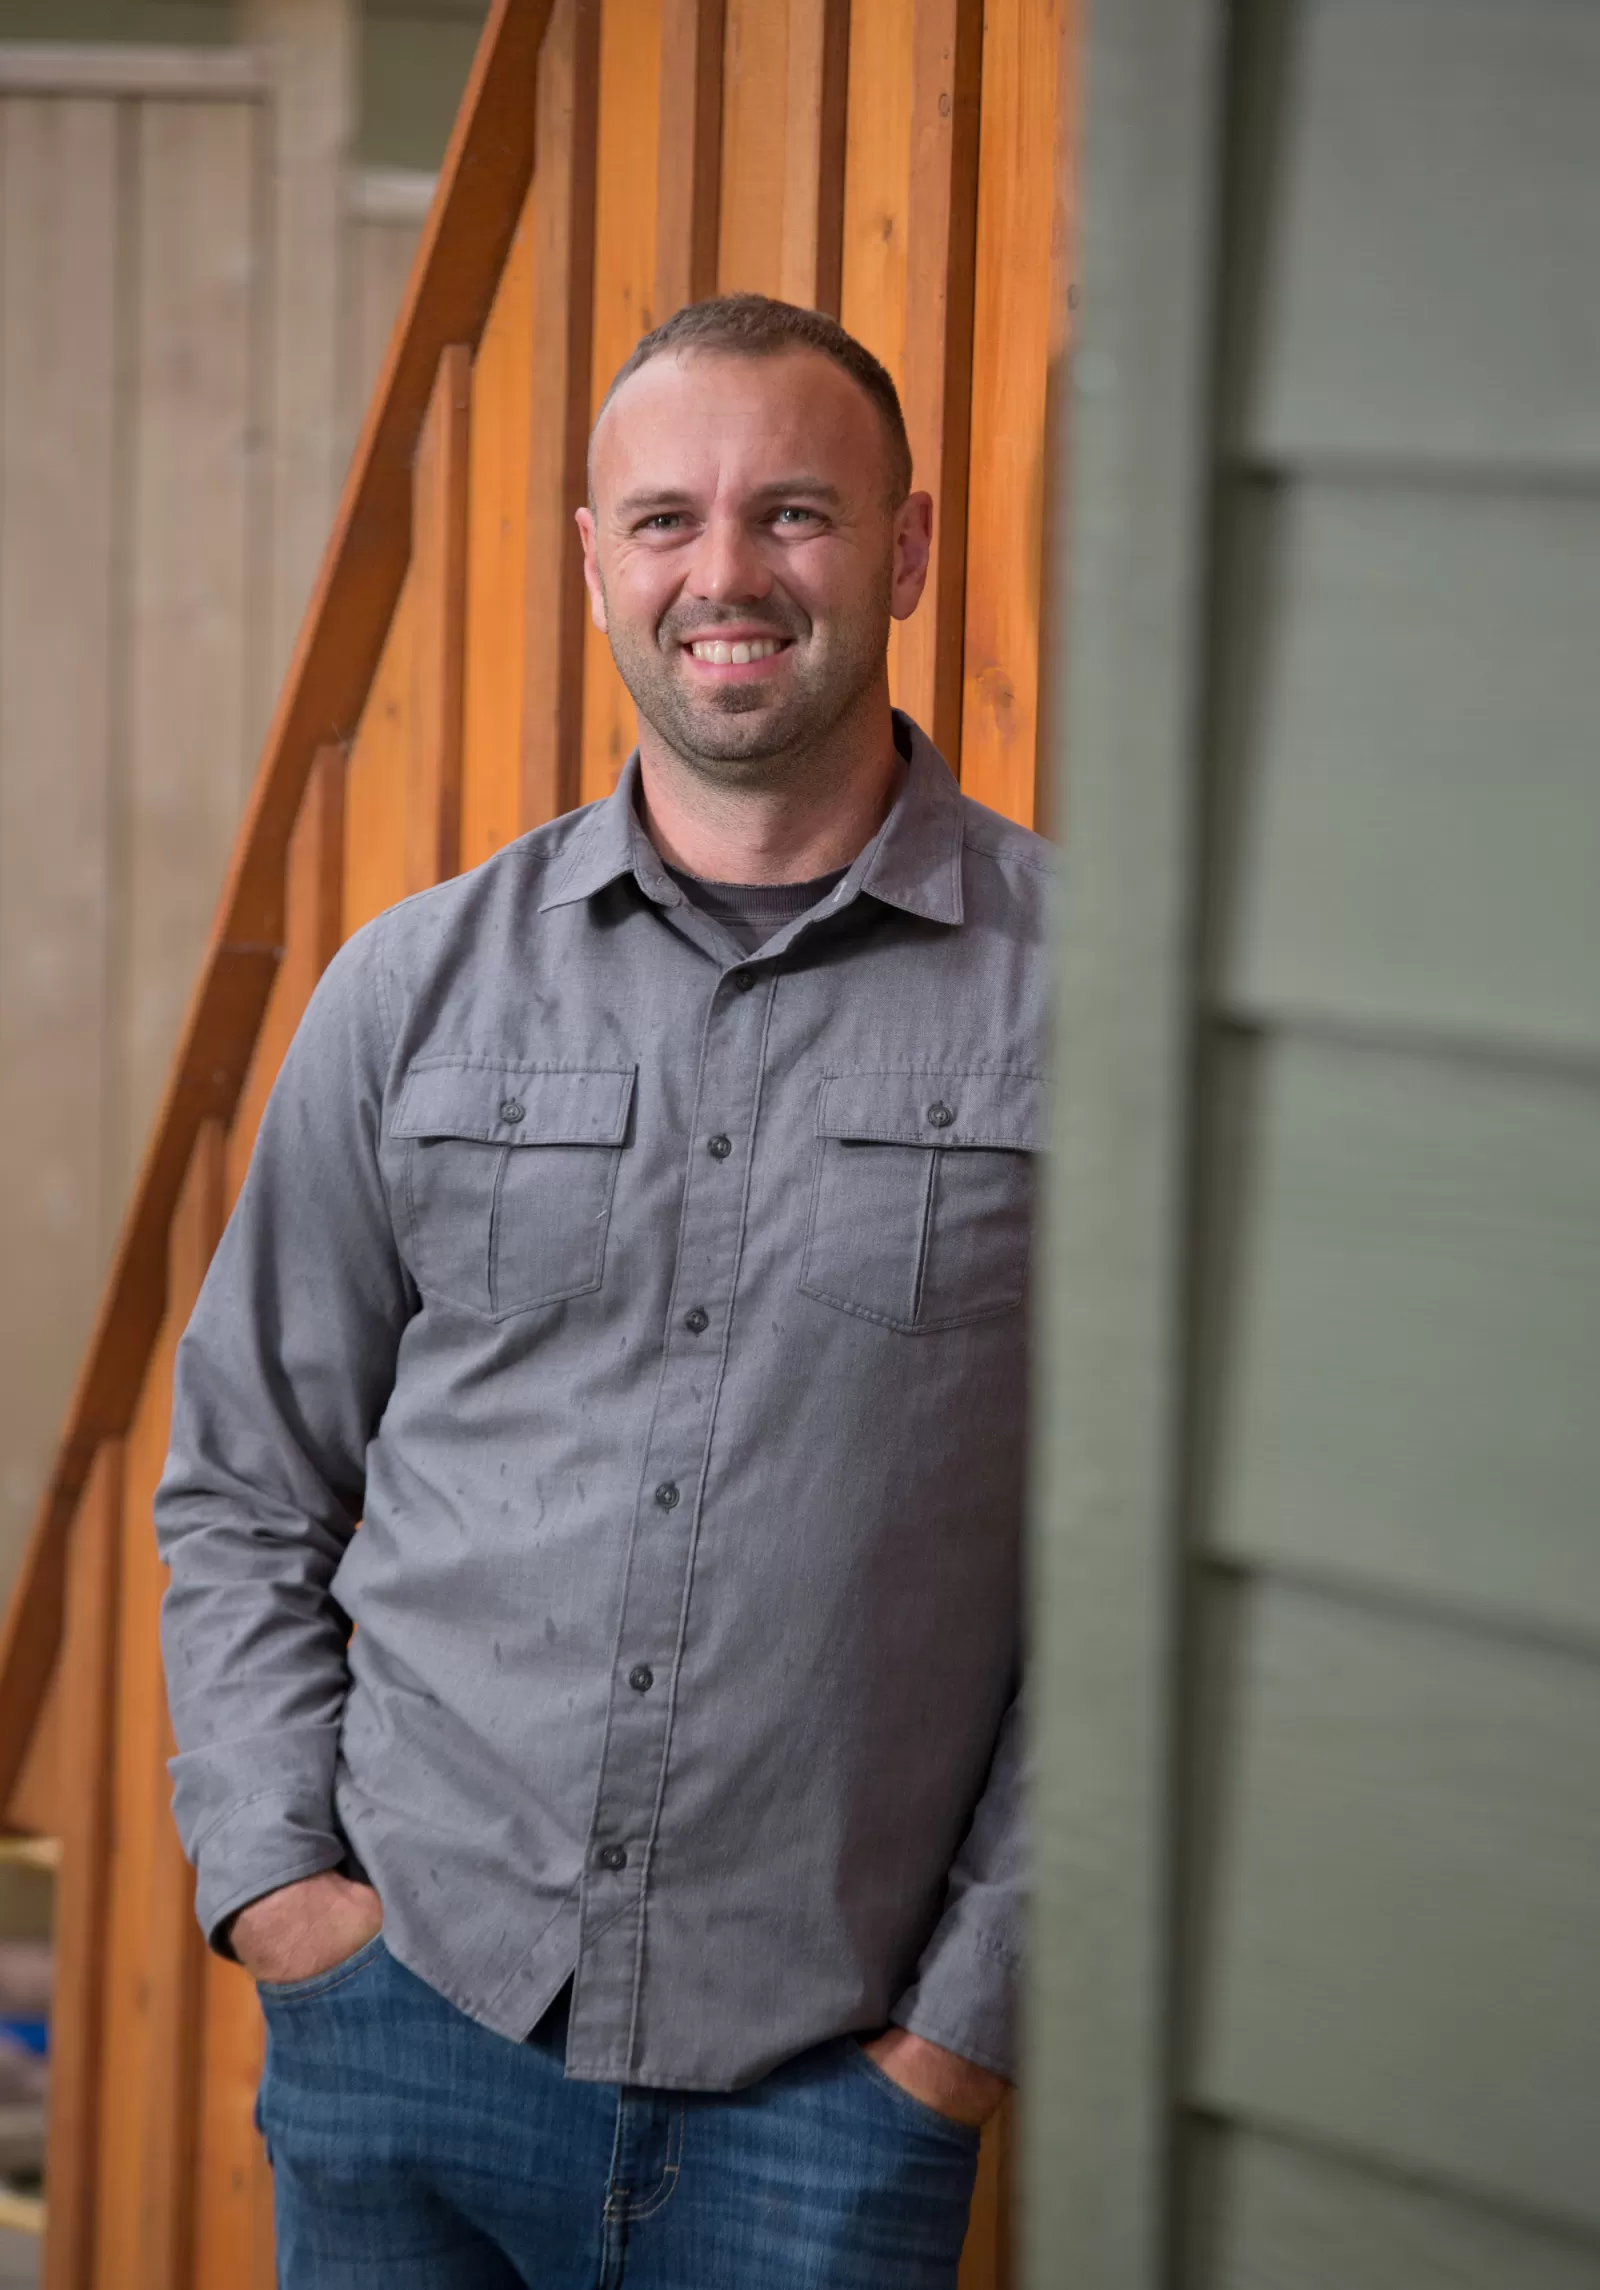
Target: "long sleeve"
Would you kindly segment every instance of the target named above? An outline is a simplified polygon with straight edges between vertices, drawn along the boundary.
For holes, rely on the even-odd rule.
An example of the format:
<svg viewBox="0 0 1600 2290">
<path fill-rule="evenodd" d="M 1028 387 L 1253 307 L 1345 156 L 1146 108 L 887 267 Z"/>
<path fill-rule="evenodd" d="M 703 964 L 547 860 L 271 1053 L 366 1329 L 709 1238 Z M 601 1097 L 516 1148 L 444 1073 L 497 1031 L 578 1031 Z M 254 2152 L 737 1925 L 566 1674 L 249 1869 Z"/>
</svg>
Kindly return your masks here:
<svg viewBox="0 0 1600 2290">
<path fill-rule="evenodd" d="M 367 1443 L 391 1389 L 398 1342 L 416 1301 L 396 1246 L 377 1154 L 385 1054 L 376 930 L 367 930 L 341 952 L 317 989 L 268 1102 L 248 1176 L 177 1352 L 171 1447 L 154 1507 L 159 1548 L 172 1573 L 162 1612 L 162 1641 L 176 1742 L 174 1809 L 185 1849 L 197 1868 L 197 1914 L 210 1937 L 244 1903 L 275 1887 L 337 1864 L 345 1852 L 331 1810 L 338 1732 L 347 1685 L 346 1626 L 328 1587 L 362 1510 Z"/>
<path fill-rule="evenodd" d="M 1023 1714 L 1020 1694 L 1007 1709 L 982 1797 L 951 1870 L 944 1911 L 919 1963 L 916 1979 L 894 2007 L 894 2022 L 1014 2082 L 1018 2071 L 1017 2009 L 1026 1904 L 1027 1857 Z"/>
</svg>

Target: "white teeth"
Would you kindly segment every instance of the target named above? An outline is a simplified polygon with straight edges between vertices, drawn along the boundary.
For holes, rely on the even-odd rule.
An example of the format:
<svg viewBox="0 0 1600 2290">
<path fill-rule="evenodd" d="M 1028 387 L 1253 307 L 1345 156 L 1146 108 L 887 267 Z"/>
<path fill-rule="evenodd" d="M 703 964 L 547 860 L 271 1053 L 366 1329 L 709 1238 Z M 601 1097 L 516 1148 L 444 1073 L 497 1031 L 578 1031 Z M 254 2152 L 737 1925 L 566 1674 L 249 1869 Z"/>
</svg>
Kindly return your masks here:
<svg viewBox="0 0 1600 2290">
<path fill-rule="evenodd" d="M 690 646 L 693 656 L 705 663 L 716 665 L 740 665 L 774 656 L 781 647 L 777 639 L 759 639 L 729 643 L 719 640 L 696 641 Z"/>
</svg>

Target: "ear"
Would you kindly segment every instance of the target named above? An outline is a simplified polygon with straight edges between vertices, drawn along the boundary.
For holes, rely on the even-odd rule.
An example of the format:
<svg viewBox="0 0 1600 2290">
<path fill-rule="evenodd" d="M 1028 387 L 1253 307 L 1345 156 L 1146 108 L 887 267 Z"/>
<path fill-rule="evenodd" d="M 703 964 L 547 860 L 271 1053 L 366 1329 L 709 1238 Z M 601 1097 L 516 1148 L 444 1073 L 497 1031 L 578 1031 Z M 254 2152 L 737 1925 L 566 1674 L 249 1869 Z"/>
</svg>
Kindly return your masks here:
<svg viewBox="0 0 1600 2290">
<path fill-rule="evenodd" d="M 890 610 L 894 619 L 908 619 L 920 601 L 929 571 L 933 526 L 933 497 L 927 492 L 912 492 L 900 506 L 894 515 Z"/>
<path fill-rule="evenodd" d="M 582 541 L 584 578 L 589 597 L 591 617 L 596 628 L 604 634 L 607 628 L 604 592 L 597 560 L 595 525 L 592 513 L 586 505 L 575 512 L 575 518 Z"/>
</svg>

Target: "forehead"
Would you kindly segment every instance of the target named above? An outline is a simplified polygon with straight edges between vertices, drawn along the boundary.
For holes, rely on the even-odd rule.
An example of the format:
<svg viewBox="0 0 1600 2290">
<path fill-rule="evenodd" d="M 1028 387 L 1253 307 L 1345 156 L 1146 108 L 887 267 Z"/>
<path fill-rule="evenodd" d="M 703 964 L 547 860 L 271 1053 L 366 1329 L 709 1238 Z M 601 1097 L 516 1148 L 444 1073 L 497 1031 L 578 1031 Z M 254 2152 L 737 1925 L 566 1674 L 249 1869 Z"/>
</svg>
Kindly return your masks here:
<svg viewBox="0 0 1600 2290">
<path fill-rule="evenodd" d="M 597 497 L 646 485 L 748 487 L 779 477 L 818 476 L 849 492 L 881 483 L 886 444 L 879 412 L 858 384 L 829 357 L 802 347 L 763 357 L 699 351 L 661 353 L 628 378 L 609 402 L 594 430 L 590 463 Z"/>
</svg>

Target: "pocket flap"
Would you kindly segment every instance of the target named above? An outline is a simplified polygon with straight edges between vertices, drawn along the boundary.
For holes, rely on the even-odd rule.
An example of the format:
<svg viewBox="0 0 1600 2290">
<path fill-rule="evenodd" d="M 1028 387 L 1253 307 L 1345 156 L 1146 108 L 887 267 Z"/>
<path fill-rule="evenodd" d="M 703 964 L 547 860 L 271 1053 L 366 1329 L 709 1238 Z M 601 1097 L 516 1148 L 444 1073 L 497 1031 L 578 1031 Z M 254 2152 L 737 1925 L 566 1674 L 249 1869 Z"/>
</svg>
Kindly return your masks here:
<svg viewBox="0 0 1600 2290">
<path fill-rule="evenodd" d="M 819 1100 L 818 1135 L 848 1142 L 880 1142 L 938 1148 L 984 1148 L 1036 1153 L 1044 1148 L 1048 1105 L 1042 1076 L 1026 1071 L 957 1072 L 928 1070 L 915 1072 L 861 1072 L 831 1076 L 824 1082 Z"/>
<path fill-rule="evenodd" d="M 532 1069 L 467 1060 L 431 1060 L 410 1068 L 390 1128 L 396 1138 L 436 1139 L 451 1138 L 506 1144 L 620 1145 L 624 1143 L 636 1069 Z"/>
</svg>

